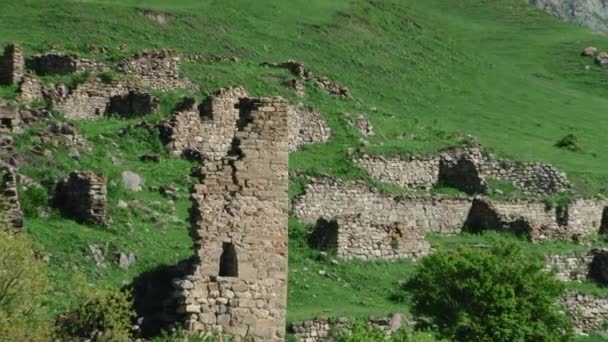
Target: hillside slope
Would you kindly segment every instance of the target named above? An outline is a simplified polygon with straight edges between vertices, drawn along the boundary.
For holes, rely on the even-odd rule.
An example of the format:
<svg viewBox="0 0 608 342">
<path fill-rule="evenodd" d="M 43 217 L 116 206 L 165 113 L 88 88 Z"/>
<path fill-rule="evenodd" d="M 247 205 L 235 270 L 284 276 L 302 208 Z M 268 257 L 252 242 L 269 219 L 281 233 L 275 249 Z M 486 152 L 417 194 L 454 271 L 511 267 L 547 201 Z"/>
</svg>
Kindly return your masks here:
<svg viewBox="0 0 608 342">
<path fill-rule="evenodd" d="M 221 87 L 240 84 L 253 96 L 280 95 L 320 110 L 334 133 L 328 144 L 310 145 L 290 155 L 290 170 L 312 175 L 324 173 L 348 179 L 370 180 L 352 161 L 348 149 L 362 147 L 370 154 L 401 155 L 430 152 L 465 143 L 471 134 L 493 153 L 520 161 L 545 161 L 566 172 L 578 193 L 590 197 L 608 193 L 608 159 L 605 132 L 608 122 L 608 71 L 579 56 L 582 49 L 591 45 L 608 50 L 608 38 L 564 23 L 522 1 L 446 0 L 366 0 L 250 1 L 30 0 L 21 2 L 0 0 L 0 45 L 18 41 L 29 55 L 55 49 L 106 61 L 117 60 L 147 48 L 169 48 L 185 54 L 200 54 L 209 58 L 182 63 L 183 74 L 201 86 L 201 93 L 182 92 L 161 95 L 162 113 L 144 119 L 153 123 L 166 116 L 181 95 L 202 96 Z M 188 191 L 193 181 L 187 177 L 194 164 L 165 154 L 158 138 L 143 128 L 121 131 L 141 120 L 108 118 L 97 122 L 75 121 L 94 149 L 77 162 L 68 157 L 67 149 L 58 148 L 51 161 L 33 156 L 38 163 L 22 171 L 42 184 L 64 177 L 72 169 L 91 169 L 107 176 L 110 182 L 120 183 L 120 173 L 129 170 L 141 174 L 147 181 L 144 191 L 133 195 L 116 187 L 108 192 L 113 223 L 107 229 L 82 225 L 66 219 L 53 210 L 48 217 L 26 217 L 26 229 L 48 257 L 54 284 L 53 308 L 56 314 L 70 306 L 70 287 L 74 273 L 83 272 L 92 284 L 126 285 L 145 272 L 186 259 L 192 254 L 192 242 L 188 234 Z M 379 263 L 344 262 L 334 265 L 306 246 L 306 228 L 294 220 L 290 225 L 290 259 L 289 320 L 304 319 L 319 315 L 380 315 L 408 308 L 391 300 L 390 293 L 411 271 L 411 262 Z M 290 59 L 301 61 L 310 69 L 349 87 L 352 98 L 331 97 L 308 84 L 306 97 L 298 98 L 281 83 L 290 78 L 287 72 L 262 66 L 262 62 L 280 62 Z M 114 265 L 99 269 L 91 256 L 91 244 L 135 253 L 136 265 L 126 270 Z M 349 123 L 345 114 L 365 113 L 373 123 L 376 135 L 363 139 Z M 568 134 L 575 134 L 582 150 L 575 152 L 555 147 L 555 143 Z M 177 185 L 181 196 L 169 203 L 156 189 L 167 182 Z M 36 127 L 18 139 L 18 148 L 27 156 L 33 134 L 42 127 Z M 163 155 L 158 165 L 141 161 L 138 156 L 151 151 Z M 123 210 L 118 201 L 137 202 L 152 210 Z M 14 87 L 0 87 L 0 97 L 15 99 Z M 291 183 L 292 196 L 302 188 L 296 179 Z M 91 46 L 106 48 L 107 53 L 95 53 Z M 477 236 L 462 243 L 478 243 Z M 439 238 L 438 246 L 451 244 Z M 122 163 L 111 161 L 116 156 Z"/>
</svg>

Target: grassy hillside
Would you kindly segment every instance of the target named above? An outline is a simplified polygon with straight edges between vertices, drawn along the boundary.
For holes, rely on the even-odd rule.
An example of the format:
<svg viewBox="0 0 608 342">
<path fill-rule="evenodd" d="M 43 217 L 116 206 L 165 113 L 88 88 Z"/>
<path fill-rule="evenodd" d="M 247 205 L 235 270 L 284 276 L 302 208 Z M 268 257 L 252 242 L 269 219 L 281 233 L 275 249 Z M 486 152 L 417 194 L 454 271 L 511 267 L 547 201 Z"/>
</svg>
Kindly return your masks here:
<svg viewBox="0 0 608 342">
<path fill-rule="evenodd" d="M 16 1 L 0 0 L 0 44 L 19 41 L 29 55 L 55 48 L 98 59 L 113 60 L 145 48 L 171 48 L 183 53 L 202 53 L 211 56 L 237 57 L 237 61 L 183 63 L 183 74 L 201 85 L 203 94 L 223 86 L 241 84 L 253 95 L 279 95 L 319 108 L 335 133 L 328 144 L 308 146 L 290 156 L 290 169 L 313 173 L 327 173 L 347 178 L 366 178 L 362 171 L 353 165 L 346 153 L 348 148 L 362 146 L 361 137 L 346 121 L 344 113 L 367 113 L 377 131 L 366 146 L 367 152 L 388 155 L 430 152 L 464 142 L 467 133 L 478 137 L 483 145 L 500 155 L 523 161 L 548 161 L 569 174 L 579 192 L 590 196 L 608 192 L 608 156 L 605 152 L 605 130 L 608 125 L 608 72 L 579 56 L 580 50 L 591 44 L 608 50 L 608 38 L 558 21 L 519 0 L 486 1 L 482 0 L 380 0 L 235 1 L 165 0 L 34 0 Z M 69 286 L 74 272 L 85 272 L 92 284 L 105 283 L 121 286 L 148 269 L 182 260 L 192 254 L 187 229 L 187 190 L 191 180 L 185 178 L 193 164 L 164 155 L 160 165 L 140 162 L 138 156 L 148 151 L 162 152 L 158 139 L 144 131 L 118 132 L 136 121 L 109 119 L 94 123 L 76 122 L 95 149 L 78 163 L 69 159 L 65 150 L 59 148 L 52 163 L 43 161 L 25 172 L 37 181 L 66 175 L 69 170 L 87 168 L 103 173 L 118 184 L 122 170 L 139 172 L 153 188 L 172 181 L 180 187 L 182 197 L 170 205 L 152 188 L 136 194 L 125 193 L 118 187 L 110 187 L 110 205 L 114 222 L 108 229 L 82 226 L 52 213 L 50 217 L 27 219 L 27 230 L 49 256 L 56 292 L 54 307 L 57 313 L 69 305 Z M 410 263 L 341 263 L 336 266 L 319 258 L 302 243 L 302 225 L 291 222 L 289 319 L 301 319 L 319 315 L 353 314 L 366 315 L 408 310 L 390 300 L 390 293 L 412 268 Z M 340 99 L 328 96 L 309 83 L 306 98 L 298 99 L 279 83 L 291 77 L 285 72 L 260 66 L 261 61 L 275 62 L 296 58 L 314 71 L 349 87 L 354 99 Z M 108 243 L 138 255 L 136 266 L 125 272 L 114 265 L 99 271 L 91 260 L 87 245 Z M 555 142 L 570 132 L 578 137 L 583 151 L 574 153 L 554 147 Z M 162 216 L 162 222 L 136 210 L 118 209 L 118 200 L 137 201 Z M 143 9 L 161 12 L 167 20 L 161 24 L 141 14 Z M 178 93 L 162 96 L 164 115 L 177 98 Z M 107 46 L 108 54 L 97 55 L 90 52 L 89 45 Z M 15 88 L 0 87 L 0 96 L 11 98 Z M 27 153 L 30 134 L 21 138 L 20 147 Z M 111 163 L 110 156 L 120 157 L 122 164 Z M 119 51 L 118 45 L 125 43 L 129 51 Z M 156 122 L 162 115 L 145 119 Z M 439 239 L 440 246 L 453 243 Z"/>
</svg>

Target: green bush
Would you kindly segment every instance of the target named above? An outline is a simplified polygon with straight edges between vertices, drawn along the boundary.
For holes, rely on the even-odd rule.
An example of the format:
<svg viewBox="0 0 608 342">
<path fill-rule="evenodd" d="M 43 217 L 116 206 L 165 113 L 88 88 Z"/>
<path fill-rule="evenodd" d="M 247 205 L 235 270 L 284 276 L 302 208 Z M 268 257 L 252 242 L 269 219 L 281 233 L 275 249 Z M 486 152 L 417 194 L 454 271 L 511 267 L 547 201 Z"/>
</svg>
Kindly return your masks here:
<svg viewBox="0 0 608 342">
<path fill-rule="evenodd" d="M 49 316 L 44 305 L 48 288 L 45 263 L 37 258 L 30 243 L 24 235 L 16 234 L 0 233 L 0 336 L 3 341 L 48 341 L 52 331 Z"/>
<path fill-rule="evenodd" d="M 88 339 L 99 342 L 104 341 L 129 341 L 131 322 L 133 316 L 132 303 L 130 295 L 118 289 L 112 288 L 89 289 L 86 285 L 81 285 L 78 296 L 80 303 L 75 309 L 62 316 L 57 320 L 58 336 L 61 340 Z"/>
<path fill-rule="evenodd" d="M 455 251 L 439 251 L 421 260 L 413 276 L 401 288 L 411 296 L 412 312 L 438 332 L 443 337 L 456 341 L 569 341 L 572 337 L 571 323 L 555 304 L 558 298 L 564 292 L 564 286 L 549 273 L 544 271 L 541 261 L 524 256 L 520 247 L 511 242 L 504 242 L 485 249 L 462 247 Z"/>
<path fill-rule="evenodd" d="M 565 149 L 572 151 L 579 151 L 582 149 L 581 148 L 578 143 L 578 137 L 573 134 L 568 134 L 559 140 L 555 145 L 557 147 Z"/>
<path fill-rule="evenodd" d="M 48 195 L 46 189 L 42 187 L 38 186 L 30 186 L 24 191 L 20 192 L 20 201 L 21 207 L 25 217 L 30 218 L 38 218 L 40 214 L 40 210 L 48 204 Z"/>
</svg>

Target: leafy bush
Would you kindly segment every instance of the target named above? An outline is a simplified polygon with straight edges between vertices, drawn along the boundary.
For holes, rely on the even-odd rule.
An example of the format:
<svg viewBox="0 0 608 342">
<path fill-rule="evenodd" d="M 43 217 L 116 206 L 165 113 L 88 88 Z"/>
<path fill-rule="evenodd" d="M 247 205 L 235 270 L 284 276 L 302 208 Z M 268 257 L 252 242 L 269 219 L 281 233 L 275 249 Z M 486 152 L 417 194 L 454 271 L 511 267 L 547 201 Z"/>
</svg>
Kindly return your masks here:
<svg viewBox="0 0 608 342">
<path fill-rule="evenodd" d="M 16 235 L 5 233 L 0 233 L 0 335 L 4 341 L 49 341 L 52 330 L 44 304 L 48 286 L 45 263 L 37 259 L 30 242 L 21 234 Z"/>
<path fill-rule="evenodd" d="M 525 257 L 520 247 L 512 242 L 503 242 L 485 250 L 463 247 L 455 251 L 439 251 L 421 260 L 413 277 L 403 285 L 402 290 L 409 292 L 413 306 L 412 312 L 439 332 L 441 336 L 456 341 L 566 341 L 571 339 L 572 330 L 571 324 L 564 314 L 560 312 L 555 303 L 564 290 L 564 286 L 553 277 L 550 273 L 543 271 L 543 266 L 538 260 Z"/>
<path fill-rule="evenodd" d="M 63 340 L 84 339 L 90 339 L 94 341 L 129 341 L 129 337 L 131 324 L 131 319 L 133 315 L 132 302 L 129 294 L 114 288 L 89 289 L 86 285 L 81 285 L 79 291 L 78 297 L 80 302 L 79 306 L 70 312 L 64 315 L 57 320 L 58 332 L 59 338 Z"/>
<path fill-rule="evenodd" d="M 559 140 L 555 145 L 557 147 L 570 150 L 571 151 L 578 151 L 582 150 L 578 143 L 578 138 L 573 134 L 569 134 Z"/>
<path fill-rule="evenodd" d="M 38 186 L 32 186 L 23 191 L 20 194 L 20 201 L 21 207 L 25 217 L 30 218 L 35 218 L 39 217 L 41 208 L 45 207 L 48 203 L 48 195 L 46 189 L 42 187 Z"/>
</svg>

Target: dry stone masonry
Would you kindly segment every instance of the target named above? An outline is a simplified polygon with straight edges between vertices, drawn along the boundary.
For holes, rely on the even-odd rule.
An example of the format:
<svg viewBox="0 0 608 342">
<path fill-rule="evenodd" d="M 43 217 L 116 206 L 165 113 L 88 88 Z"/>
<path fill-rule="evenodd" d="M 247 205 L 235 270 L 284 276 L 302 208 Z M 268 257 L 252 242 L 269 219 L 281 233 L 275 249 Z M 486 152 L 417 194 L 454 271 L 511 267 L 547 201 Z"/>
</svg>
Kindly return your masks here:
<svg viewBox="0 0 608 342">
<path fill-rule="evenodd" d="M 19 108 L 8 105 L 6 102 L 0 101 L 0 133 L 19 133 L 22 131 L 21 126 L 22 123 Z"/>
<path fill-rule="evenodd" d="M 126 94 L 121 94 L 110 97 L 110 101 L 104 113 L 117 114 L 124 117 L 129 117 L 137 115 L 143 115 L 157 113 L 160 109 L 160 101 L 149 92 L 142 90 L 131 90 Z"/>
<path fill-rule="evenodd" d="M 288 132 L 287 116 L 288 104 L 280 98 L 268 98 L 254 99 L 243 98 L 238 102 L 239 117 L 238 126 L 239 130 L 235 133 L 233 147 L 228 155 L 218 160 L 206 162 L 200 171 L 201 183 L 195 186 L 193 193 L 192 230 L 197 250 L 193 270 L 190 276 L 175 282 L 182 305 L 180 311 L 185 314 L 186 325 L 189 330 L 220 333 L 234 336 L 236 341 L 283 341 L 285 337 L 286 297 L 287 281 Z"/>
<path fill-rule="evenodd" d="M 306 108 L 297 106 L 299 107 L 290 107 L 289 112 L 289 148 L 290 152 L 298 149 L 303 145 L 315 143 L 324 143 L 328 141 L 331 135 L 331 131 L 323 119 L 320 113 L 310 108 Z"/>
<path fill-rule="evenodd" d="M 333 221 L 319 220 L 311 236 L 311 245 L 321 250 L 335 250 L 338 257 L 348 260 L 352 259 L 373 260 L 380 259 L 384 260 L 403 259 L 410 259 L 415 260 L 429 253 L 431 248 L 429 243 L 425 239 L 425 232 L 414 226 L 398 222 L 383 224 L 372 222 L 362 215 L 351 215 L 349 216 L 337 216 Z"/>
<path fill-rule="evenodd" d="M 608 250 L 604 249 L 594 249 L 584 252 L 580 252 L 569 254 L 550 254 L 545 256 L 546 270 L 555 272 L 558 279 L 564 281 L 581 281 L 590 280 L 604 285 L 608 284 Z"/>
<path fill-rule="evenodd" d="M 570 188 L 570 184 L 565 175 L 550 165 L 542 163 L 519 163 L 512 161 L 485 156 L 481 146 L 474 146 L 467 148 L 457 148 L 445 150 L 433 155 L 389 158 L 378 156 L 362 155 L 354 160 L 374 178 L 384 182 L 393 183 L 409 189 L 429 189 L 440 184 L 452 186 L 468 193 L 483 193 L 486 188 L 486 179 L 494 179 L 510 183 L 526 194 L 532 196 L 543 196 L 558 193 Z"/>
<path fill-rule="evenodd" d="M 337 329 L 348 329 L 349 317 L 330 318 L 322 317 L 318 317 L 313 320 L 297 321 L 290 323 L 288 328 L 290 333 L 294 335 L 297 341 L 302 342 L 318 342 L 329 341 L 332 330 Z M 372 317 L 368 317 L 367 322 L 372 325 L 385 331 L 389 335 L 400 329 L 405 322 L 402 314 L 396 313 L 388 317 L 378 318 Z"/>
<path fill-rule="evenodd" d="M 246 91 L 241 87 L 230 87 L 221 89 L 209 95 L 200 105 L 193 99 L 187 98 L 177 105 L 172 116 L 159 124 L 162 139 L 167 150 L 177 155 L 183 154 L 197 156 L 198 158 L 215 159 L 223 156 L 230 150 L 234 135 L 238 128 L 239 112 L 238 107 L 239 99 L 247 97 Z M 320 113 L 308 108 L 290 106 L 288 111 L 289 121 L 289 150 L 293 151 L 306 144 L 326 142 L 330 136 L 330 129 L 322 118 Z"/>
<path fill-rule="evenodd" d="M 107 193 L 106 178 L 97 175 L 90 170 L 72 172 L 69 176 L 58 183 L 56 189 L 56 194 L 54 200 L 55 206 L 61 210 L 62 214 L 79 222 L 85 223 L 105 225 L 107 222 Z"/>
<path fill-rule="evenodd" d="M 209 95 L 199 106 L 194 99 L 185 99 L 179 104 L 170 118 L 160 123 L 159 128 L 161 132 L 161 137 L 167 150 L 178 155 L 189 152 L 194 151 L 203 158 L 216 159 L 223 157 L 231 148 L 239 117 L 238 103 L 241 98 L 247 97 L 246 91 L 241 87 L 230 87 L 221 89 Z"/>
<path fill-rule="evenodd" d="M 305 80 L 310 80 L 329 93 L 329 94 L 342 97 L 351 97 L 350 90 L 346 87 L 338 84 L 332 80 L 326 77 L 315 75 L 301 63 L 293 60 L 289 60 L 281 63 L 261 63 L 264 66 L 287 69 L 294 75 Z"/>
<path fill-rule="evenodd" d="M 16 44 L 10 44 L 4 48 L 4 54 L 0 58 L 0 84 L 7 85 L 19 85 L 24 74 L 24 61 L 23 52 L 21 46 Z"/>
<path fill-rule="evenodd" d="M 102 63 L 83 58 L 75 54 L 66 54 L 58 52 L 51 52 L 43 54 L 37 54 L 26 59 L 25 64 L 28 69 L 33 71 L 38 75 L 65 75 L 87 71 L 101 71 L 107 68 Z"/>
<path fill-rule="evenodd" d="M 156 90 L 167 91 L 178 89 L 190 89 L 196 91 L 200 90 L 198 86 L 189 80 L 180 77 L 180 58 L 173 50 L 164 49 L 160 50 L 145 50 L 138 53 L 124 61 L 116 68 L 120 71 L 134 76 L 142 81 L 144 85 Z"/>
<path fill-rule="evenodd" d="M 14 169 L 9 167 L 5 167 L 2 169 L 3 173 L 2 182 L 0 185 L 0 194 L 8 204 L 8 227 L 17 230 L 22 230 L 24 226 L 23 219 L 23 214 L 20 205 L 17 184 L 17 175 Z"/>
<path fill-rule="evenodd" d="M 607 331 L 604 325 L 608 320 L 608 298 L 604 297 L 598 297 L 588 294 L 573 292 L 569 292 L 561 299 L 561 304 L 570 315 L 575 328 L 578 333 L 592 333 L 600 331 Z"/>
</svg>

